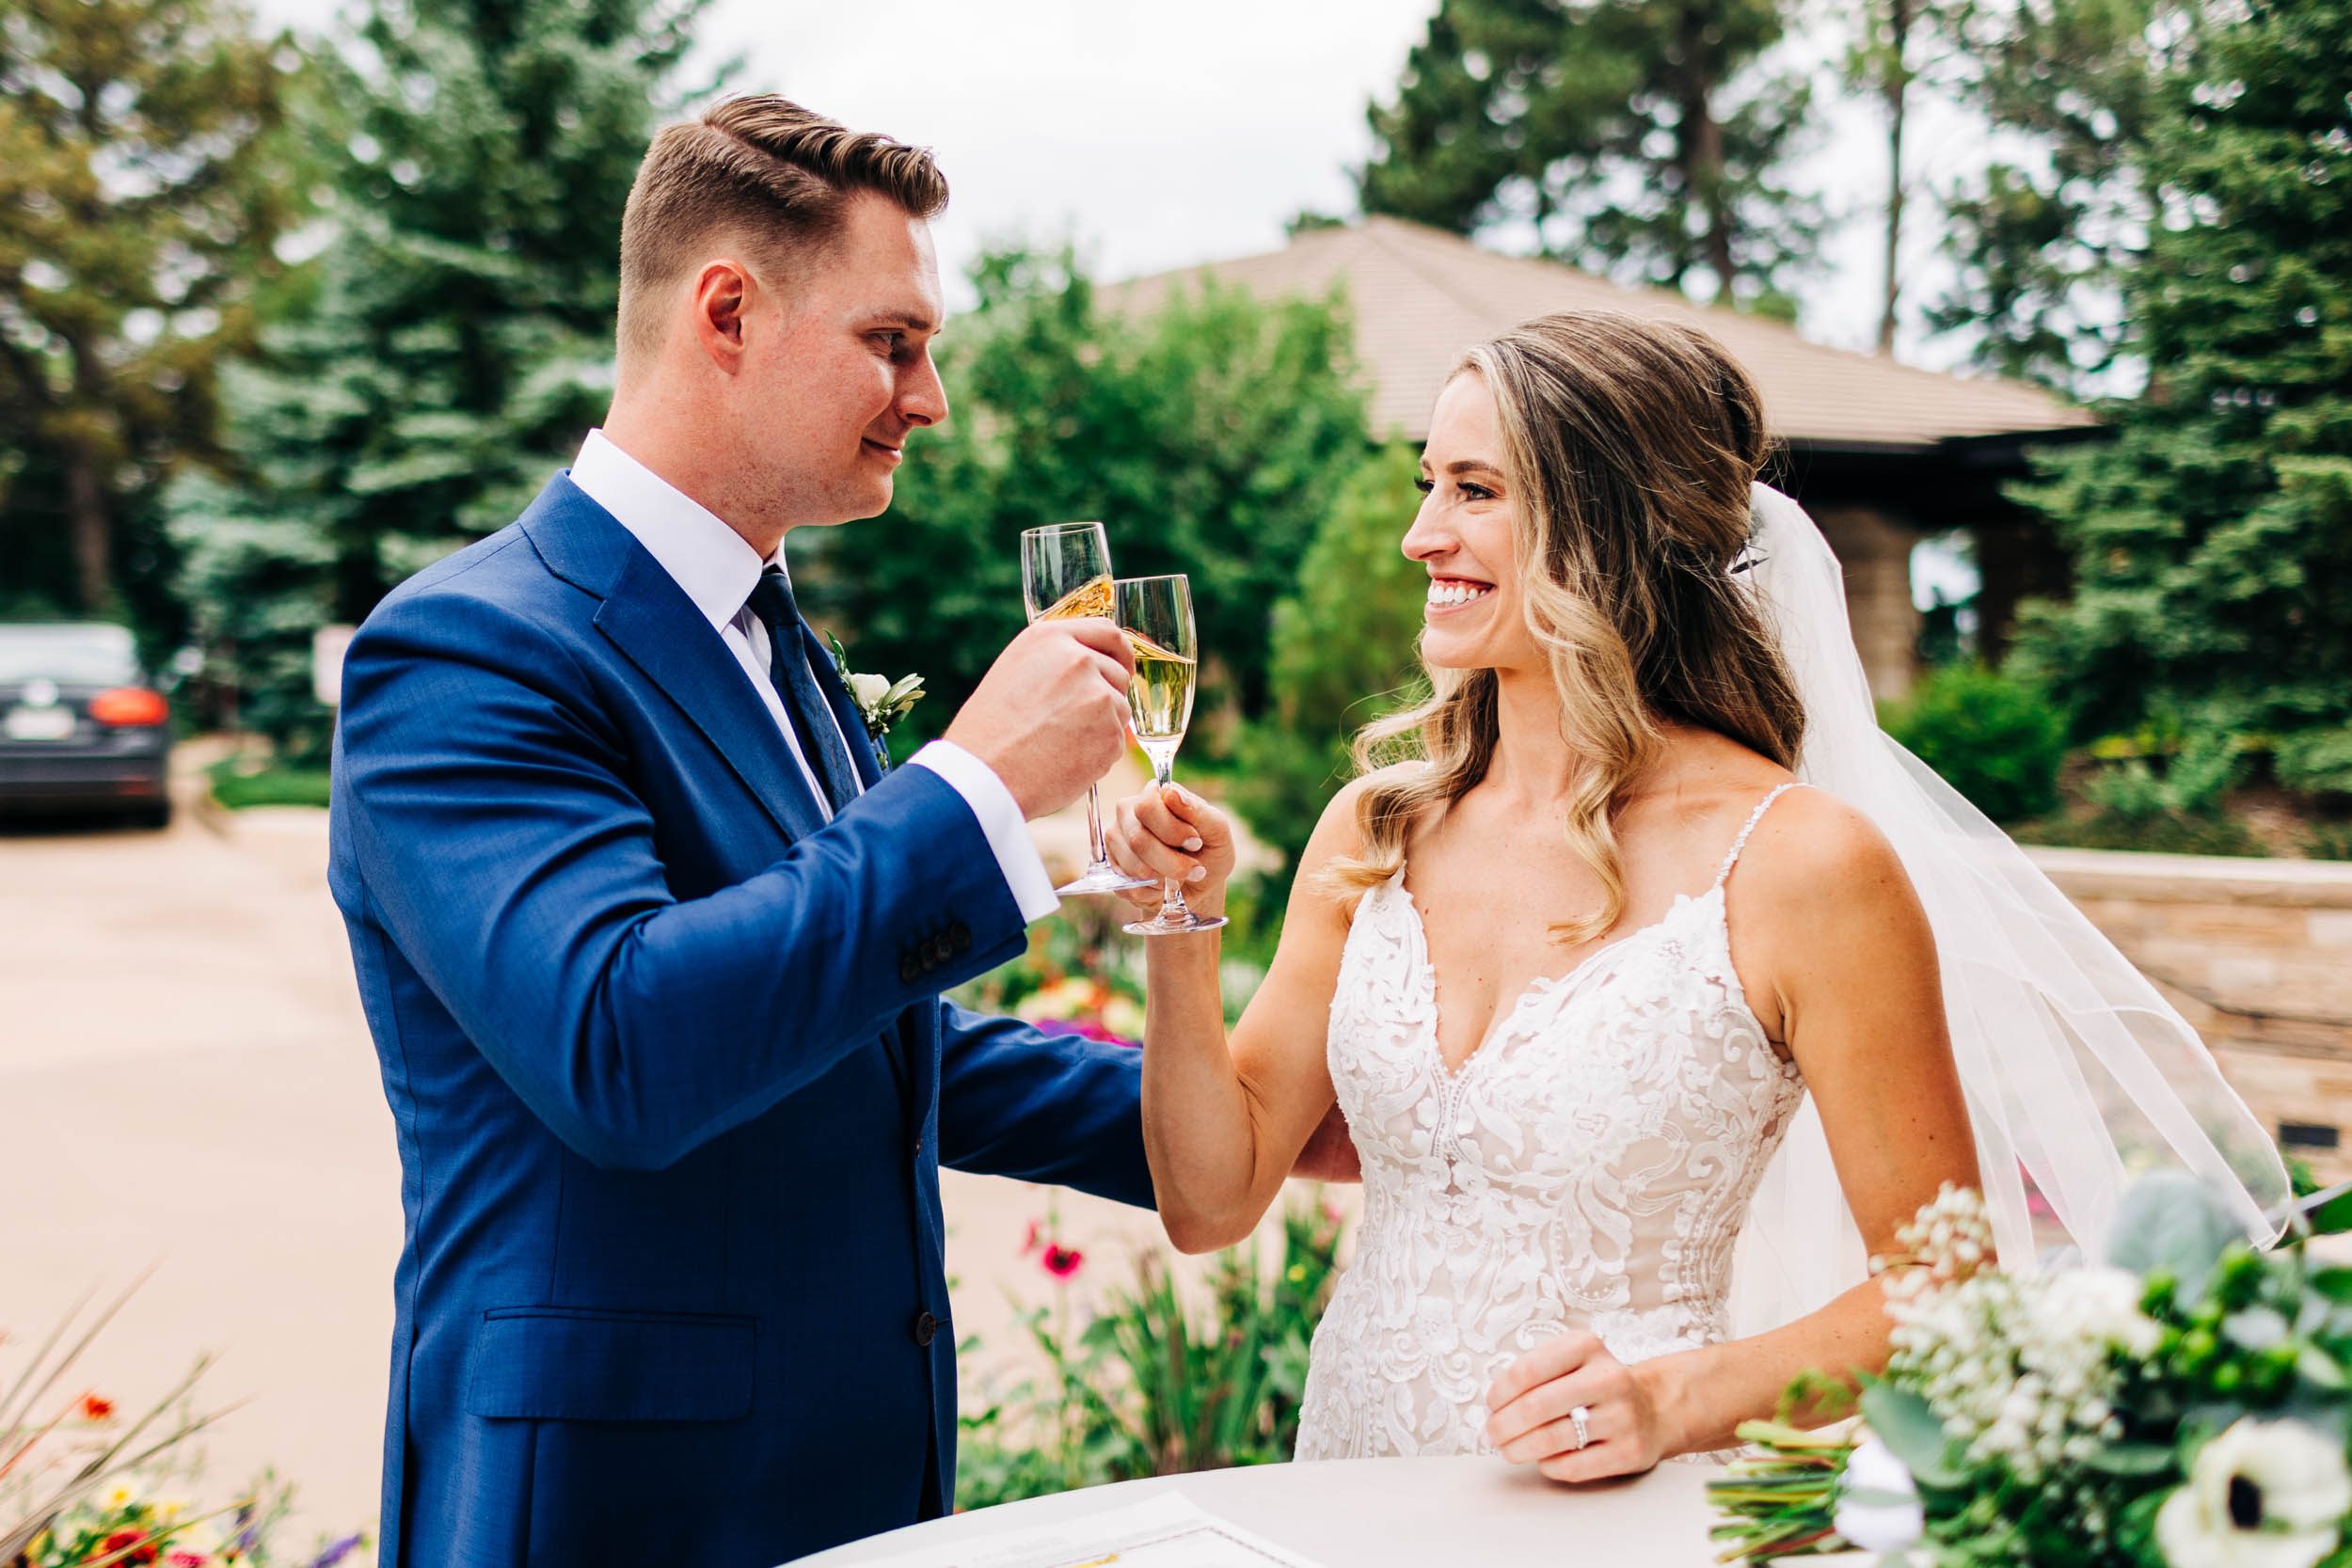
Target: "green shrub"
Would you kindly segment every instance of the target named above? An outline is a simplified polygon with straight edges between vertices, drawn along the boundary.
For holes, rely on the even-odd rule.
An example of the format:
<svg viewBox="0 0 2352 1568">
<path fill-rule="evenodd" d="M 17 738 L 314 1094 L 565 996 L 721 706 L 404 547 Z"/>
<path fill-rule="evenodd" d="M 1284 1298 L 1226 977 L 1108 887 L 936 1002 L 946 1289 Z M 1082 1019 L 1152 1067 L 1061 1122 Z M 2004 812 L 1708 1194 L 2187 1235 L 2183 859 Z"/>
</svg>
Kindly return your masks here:
<svg viewBox="0 0 2352 1568">
<path fill-rule="evenodd" d="M 1271 1272 L 1261 1269 L 1257 1242 L 1220 1253 L 1211 1266 L 1206 1314 L 1188 1311 L 1160 1254 L 1145 1252 L 1132 1287 L 1114 1291 L 1092 1321 L 1075 1334 L 1067 1326 L 1067 1299 L 1030 1310 L 1024 1323 L 1052 1372 L 1047 1383 L 1024 1382 L 961 1420 L 956 1506 L 967 1509 L 1108 1481 L 1288 1460 L 1295 1446 L 1311 1338 L 1337 1277 L 1340 1227 L 1331 1211 L 1319 1204 L 1294 1206 L 1285 1215 L 1282 1257 Z"/>
<path fill-rule="evenodd" d="M 2006 824 L 2046 814 L 2057 807 L 2058 772 L 2066 752 L 2064 718 L 2037 689 L 1977 665 L 1956 665 L 1938 670 L 1923 678 L 1905 701 L 1888 706 L 1882 719 L 1886 730 L 1992 819 Z"/>
<path fill-rule="evenodd" d="M 2352 727 L 2306 730 L 2279 736 L 2273 747 L 2273 768 L 2278 783 L 2288 788 L 2310 793 L 2352 793 Z"/>
</svg>

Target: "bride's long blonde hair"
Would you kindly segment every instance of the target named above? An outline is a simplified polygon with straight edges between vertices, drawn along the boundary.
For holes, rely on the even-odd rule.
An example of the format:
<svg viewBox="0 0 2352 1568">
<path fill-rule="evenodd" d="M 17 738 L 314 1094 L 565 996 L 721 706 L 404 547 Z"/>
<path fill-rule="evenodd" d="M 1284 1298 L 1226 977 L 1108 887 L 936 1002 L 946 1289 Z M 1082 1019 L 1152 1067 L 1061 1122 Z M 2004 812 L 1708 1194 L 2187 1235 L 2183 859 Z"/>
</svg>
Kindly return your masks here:
<svg viewBox="0 0 2352 1568">
<path fill-rule="evenodd" d="M 1764 617 L 1733 569 L 1751 536 L 1750 487 L 1770 450 L 1759 393 L 1744 371 L 1706 334 L 1692 327 L 1600 310 L 1541 316 L 1467 352 L 1452 373 L 1476 375 L 1495 398 L 1518 517 L 1514 548 L 1527 626 L 1549 657 L 1565 733 L 1579 758 L 1564 824 L 1568 843 L 1602 883 L 1602 907 L 1553 926 L 1558 941 L 1581 944 L 1615 926 L 1626 902 L 1613 814 L 1662 741 L 1661 720 L 1712 730 L 1793 768 L 1805 724 L 1796 685 Z M 1493 670 L 1424 669 L 1434 690 L 1428 701 L 1368 725 L 1355 740 L 1357 767 L 1365 773 L 1418 752 L 1428 766 L 1396 770 L 1370 784 L 1357 805 L 1361 853 L 1328 867 L 1327 885 L 1350 896 L 1396 874 L 1414 828 L 1483 780 L 1498 745 L 1497 677 Z"/>
</svg>

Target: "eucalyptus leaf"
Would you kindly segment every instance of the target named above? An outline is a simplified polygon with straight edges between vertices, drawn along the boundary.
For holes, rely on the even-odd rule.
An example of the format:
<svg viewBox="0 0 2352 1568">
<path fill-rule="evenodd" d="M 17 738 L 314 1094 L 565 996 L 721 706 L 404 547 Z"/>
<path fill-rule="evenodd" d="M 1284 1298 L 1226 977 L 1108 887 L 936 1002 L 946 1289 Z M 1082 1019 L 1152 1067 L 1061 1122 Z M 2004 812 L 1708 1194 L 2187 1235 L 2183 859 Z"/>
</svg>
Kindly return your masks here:
<svg viewBox="0 0 2352 1568">
<path fill-rule="evenodd" d="M 2227 1247 L 2243 1242 L 2246 1234 L 2216 1194 L 2184 1170 L 2159 1170 L 2144 1177 L 2127 1192 L 2118 1211 L 2109 1243 L 2109 1262 L 2142 1275 L 2162 1272 L 2175 1279 L 2184 1301 L 2201 1296 Z"/>
<path fill-rule="evenodd" d="M 1948 1490 L 1959 1486 L 1964 1478 L 1948 1462 L 1950 1442 L 1941 1421 L 1919 1395 L 1889 1384 L 1878 1383 L 1864 1390 L 1860 1401 L 1865 1420 L 1869 1429 L 1910 1471 L 1915 1482 L 1923 1488 Z"/>
</svg>

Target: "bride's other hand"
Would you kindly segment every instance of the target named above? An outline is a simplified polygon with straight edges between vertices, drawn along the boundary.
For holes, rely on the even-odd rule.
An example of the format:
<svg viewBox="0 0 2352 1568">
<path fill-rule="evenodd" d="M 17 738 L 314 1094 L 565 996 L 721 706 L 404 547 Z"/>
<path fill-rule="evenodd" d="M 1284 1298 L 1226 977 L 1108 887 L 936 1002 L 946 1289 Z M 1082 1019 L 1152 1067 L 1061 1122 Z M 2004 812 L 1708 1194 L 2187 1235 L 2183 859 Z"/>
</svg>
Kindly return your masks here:
<svg viewBox="0 0 2352 1568">
<path fill-rule="evenodd" d="M 1502 1370 L 1489 1388 L 1486 1436 L 1510 1463 L 1534 1464 L 1542 1475 L 1556 1481 L 1577 1482 L 1645 1472 L 1677 1449 L 1650 1380 L 1612 1354 L 1598 1338 L 1587 1332 L 1572 1331 L 1547 1340 Z M 1585 1407 L 1585 1441 L 1580 1446 L 1573 1411 Z"/>
<path fill-rule="evenodd" d="M 1152 786 L 1120 802 L 1104 837 L 1113 862 L 1128 875 L 1180 882 L 1188 907 L 1205 918 L 1224 913 L 1226 888 L 1236 862 L 1232 820 L 1206 800 L 1177 784 Z M 1156 887 L 1127 891 L 1126 897 L 1139 905 L 1157 910 L 1162 895 Z"/>
</svg>

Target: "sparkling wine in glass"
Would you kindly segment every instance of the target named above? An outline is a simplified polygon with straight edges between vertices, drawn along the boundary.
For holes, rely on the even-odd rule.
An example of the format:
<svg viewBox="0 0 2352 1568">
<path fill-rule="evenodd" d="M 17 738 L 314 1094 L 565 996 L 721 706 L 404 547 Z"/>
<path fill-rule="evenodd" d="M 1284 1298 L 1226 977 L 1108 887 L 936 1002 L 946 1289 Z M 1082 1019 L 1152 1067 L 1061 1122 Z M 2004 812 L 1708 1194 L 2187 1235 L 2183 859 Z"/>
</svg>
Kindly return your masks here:
<svg viewBox="0 0 2352 1568">
<path fill-rule="evenodd" d="M 1115 607 L 1106 533 L 1100 522 L 1079 522 L 1026 530 L 1020 535 L 1024 603 L 1030 622 L 1084 617 L 1112 618 Z M 1073 879 L 1055 891 L 1063 895 L 1118 892 L 1152 885 L 1149 881 L 1129 877 L 1108 860 L 1100 818 L 1098 785 L 1089 785 L 1088 809 L 1090 857 L 1088 866 Z"/>
<path fill-rule="evenodd" d="M 1115 583 L 1117 618 L 1135 653 L 1136 671 L 1128 691 L 1136 738 L 1152 765 L 1155 785 L 1164 788 L 1172 782 L 1172 763 L 1186 731 L 1194 701 L 1198 669 L 1197 636 L 1187 577 L 1176 575 L 1120 580 Z M 1179 882 L 1164 882 L 1162 909 L 1152 920 L 1126 924 L 1124 930 L 1136 936 L 1152 937 L 1213 930 L 1228 924 L 1224 917 L 1200 918 L 1185 906 Z"/>
</svg>

